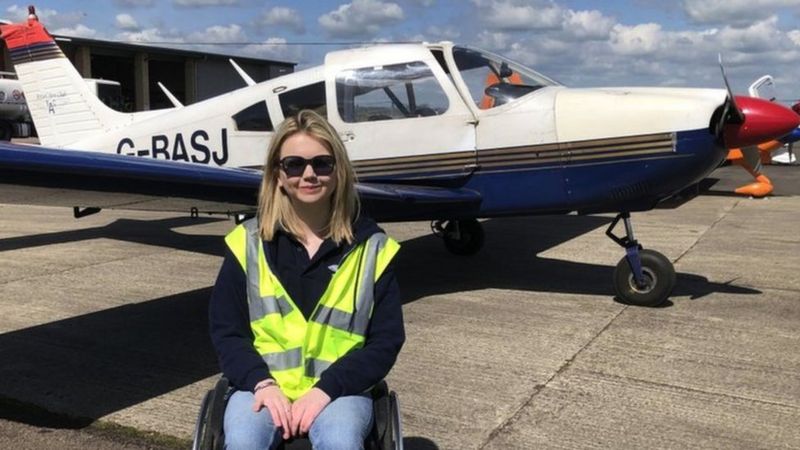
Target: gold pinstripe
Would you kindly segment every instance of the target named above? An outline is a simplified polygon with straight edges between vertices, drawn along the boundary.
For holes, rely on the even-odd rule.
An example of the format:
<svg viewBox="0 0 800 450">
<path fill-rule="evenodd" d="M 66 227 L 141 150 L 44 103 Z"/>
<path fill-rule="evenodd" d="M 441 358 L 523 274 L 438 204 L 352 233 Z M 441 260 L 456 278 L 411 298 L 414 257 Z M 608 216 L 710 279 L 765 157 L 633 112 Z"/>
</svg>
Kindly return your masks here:
<svg viewBox="0 0 800 450">
<path fill-rule="evenodd" d="M 510 147 L 472 151 L 374 159 L 353 162 L 359 176 L 372 176 L 412 174 L 434 170 L 439 171 L 470 171 L 476 165 L 483 168 L 523 165 L 542 163 L 561 163 L 568 164 L 572 161 L 588 161 L 601 159 L 675 152 L 675 136 L 671 132 L 648 135 L 547 144 L 530 146 Z"/>
</svg>

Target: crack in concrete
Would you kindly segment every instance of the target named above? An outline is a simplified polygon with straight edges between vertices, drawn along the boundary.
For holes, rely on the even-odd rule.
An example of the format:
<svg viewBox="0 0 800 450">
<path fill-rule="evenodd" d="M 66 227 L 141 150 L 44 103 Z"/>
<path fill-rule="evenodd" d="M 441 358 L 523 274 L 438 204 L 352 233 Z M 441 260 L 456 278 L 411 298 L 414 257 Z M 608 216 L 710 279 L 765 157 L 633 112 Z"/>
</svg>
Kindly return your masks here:
<svg viewBox="0 0 800 450">
<path fill-rule="evenodd" d="M 567 360 L 542 384 L 537 384 L 527 399 L 505 420 L 491 431 L 487 437 L 478 447 L 479 450 L 483 449 L 498 435 L 506 429 L 514 424 L 521 416 L 523 412 L 533 401 L 537 395 L 541 392 L 557 377 L 568 369 L 580 354 L 596 341 L 599 336 L 601 335 L 628 309 L 629 305 L 624 305 L 616 315 L 610 319 L 606 325 L 602 328 Z"/>
<path fill-rule="evenodd" d="M 704 237 L 712 230 L 723 220 L 739 205 L 742 200 L 739 199 L 729 208 L 723 210 L 723 213 L 704 231 L 700 234 L 694 242 L 673 261 L 675 265 L 686 255 L 695 248 Z"/>
<path fill-rule="evenodd" d="M 626 380 L 648 385 L 662 387 L 694 394 L 698 393 L 730 399 L 734 400 L 745 401 L 795 410 L 800 410 L 800 406 L 787 404 L 778 402 L 731 394 L 684 386 L 677 385 L 632 377 L 606 373 L 598 371 L 582 370 L 583 372 L 621 380 Z"/>
</svg>

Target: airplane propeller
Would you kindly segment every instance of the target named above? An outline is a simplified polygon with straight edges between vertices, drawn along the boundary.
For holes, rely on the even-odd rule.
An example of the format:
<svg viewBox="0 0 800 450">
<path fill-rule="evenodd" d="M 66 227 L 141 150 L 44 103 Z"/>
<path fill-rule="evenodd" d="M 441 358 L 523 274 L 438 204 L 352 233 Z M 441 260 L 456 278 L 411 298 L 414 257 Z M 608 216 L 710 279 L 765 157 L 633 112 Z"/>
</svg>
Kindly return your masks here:
<svg viewBox="0 0 800 450">
<path fill-rule="evenodd" d="M 788 160 L 791 163 L 796 163 L 796 157 L 795 159 L 793 148 L 795 141 L 790 141 L 787 146 Z M 800 101 L 797 101 L 797 103 L 793 104 L 792 109 L 794 111 L 800 116 Z"/>
<path fill-rule="evenodd" d="M 744 114 L 737 104 L 736 101 L 736 96 L 734 95 L 726 74 L 721 54 L 719 54 L 718 59 L 724 83 L 727 89 L 729 101 L 725 104 L 725 109 L 721 117 L 720 127 L 717 129 L 721 129 L 723 124 L 736 123 L 743 123 L 745 119 Z"/>
<path fill-rule="evenodd" d="M 724 83 L 728 92 L 728 96 L 716 128 L 717 136 L 727 148 L 742 148 L 775 139 L 789 133 L 800 125 L 800 115 L 781 105 L 762 99 L 751 97 L 734 95 L 727 78 L 720 54 L 719 61 Z"/>
</svg>

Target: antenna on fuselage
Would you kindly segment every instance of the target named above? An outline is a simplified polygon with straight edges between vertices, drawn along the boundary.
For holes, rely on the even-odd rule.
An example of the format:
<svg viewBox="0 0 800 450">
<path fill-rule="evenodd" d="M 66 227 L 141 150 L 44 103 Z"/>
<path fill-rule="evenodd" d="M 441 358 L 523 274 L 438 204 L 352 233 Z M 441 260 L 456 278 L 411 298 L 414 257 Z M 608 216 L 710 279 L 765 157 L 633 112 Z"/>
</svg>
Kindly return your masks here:
<svg viewBox="0 0 800 450">
<path fill-rule="evenodd" d="M 255 80 L 248 75 L 233 59 L 229 59 L 229 61 L 248 86 L 252 86 L 256 84 Z"/>
<path fill-rule="evenodd" d="M 157 84 L 173 105 L 174 107 L 179 108 L 183 107 L 184 105 L 165 87 L 161 82 L 157 82 Z"/>
</svg>

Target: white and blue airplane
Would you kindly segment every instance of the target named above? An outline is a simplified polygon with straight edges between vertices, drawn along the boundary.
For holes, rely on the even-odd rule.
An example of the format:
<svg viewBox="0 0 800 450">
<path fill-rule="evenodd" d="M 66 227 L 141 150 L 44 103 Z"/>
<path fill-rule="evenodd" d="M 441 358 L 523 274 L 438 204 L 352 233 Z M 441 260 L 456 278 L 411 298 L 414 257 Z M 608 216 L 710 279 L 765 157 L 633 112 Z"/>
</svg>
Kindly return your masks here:
<svg viewBox="0 0 800 450">
<path fill-rule="evenodd" d="M 570 213 L 618 213 L 606 234 L 627 250 L 614 272 L 614 285 L 619 298 L 631 304 L 656 306 L 667 300 L 676 280 L 673 264 L 658 252 L 643 249 L 634 238 L 629 213 L 647 210 L 706 176 L 724 160 L 727 150 L 781 137 L 798 126 L 798 115 L 783 106 L 750 97 L 735 97 L 727 89 L 613 88 L 573 89 L 496 54 L 450 43 L 385 45 L 330 52 L 322 65 L 255 84 L 241 71 L 249 86 L 187 106 L 173 99 L 174 108 L 123 114 L 101 104 L 32 12 L 26 23 L 3 25 L 1 29 L 40 139 L 40 147 L 0 143 L 0 202 L 73 206 L 76 217 L 106 208 L 117 208 L 234 214 L 253 213 L 268 143 L 278 122 L 301 109 L 313 109 L 325 115 L 339 132 L 356 167 L 363 207 L 378 221 L 431 220 L 451 253 L 474 254 L 483 244 L 483 231 L 477 218 Z M 620 220 L 625 224 L 625 236 L 617 237 L 613 231 Z"/>
</svg>

